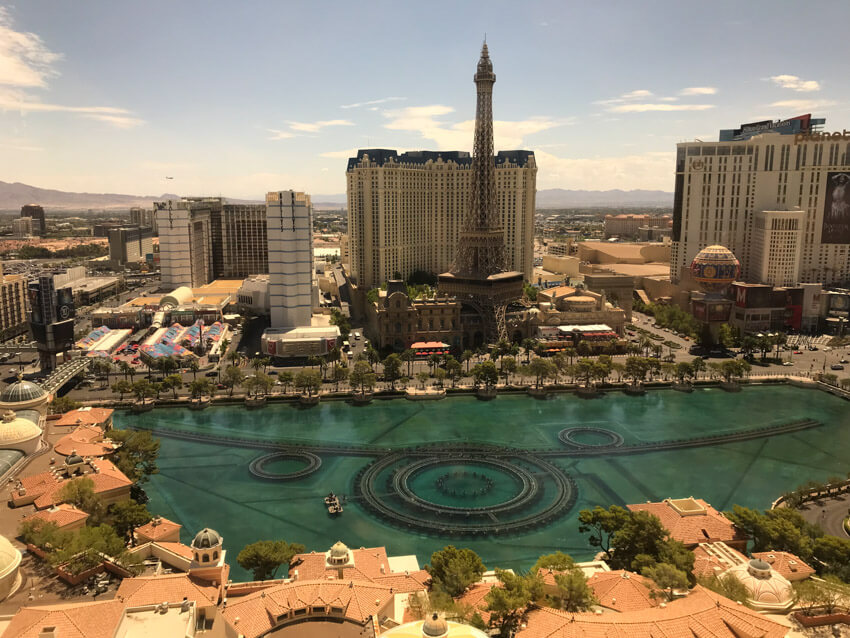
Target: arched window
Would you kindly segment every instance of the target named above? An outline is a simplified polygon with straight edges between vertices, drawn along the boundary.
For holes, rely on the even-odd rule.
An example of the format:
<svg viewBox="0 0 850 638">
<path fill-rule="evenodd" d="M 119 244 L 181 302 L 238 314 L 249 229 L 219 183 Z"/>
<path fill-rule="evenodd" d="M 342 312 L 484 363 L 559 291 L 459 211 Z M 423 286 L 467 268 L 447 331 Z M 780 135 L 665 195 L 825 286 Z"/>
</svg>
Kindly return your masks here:
<svg viewBox="0 0 850 638">
<path fill-rule="evenodd" d="M 213 559 L 214 561 L 218 559 L 218 553 L 216 550 L 213 554 Z"/>
<path fill-rule="evenodd" d="M 202 561 L 203 563 L 209 562 L 209 555 L 205 553 L 203 556 Z"/>
<path fill-rule="evenodd" d="M 195 552 L 194 555 L 195 561 L 198 562 L 199 562 L 199 556 L 197 552 Z"/>
</svg>

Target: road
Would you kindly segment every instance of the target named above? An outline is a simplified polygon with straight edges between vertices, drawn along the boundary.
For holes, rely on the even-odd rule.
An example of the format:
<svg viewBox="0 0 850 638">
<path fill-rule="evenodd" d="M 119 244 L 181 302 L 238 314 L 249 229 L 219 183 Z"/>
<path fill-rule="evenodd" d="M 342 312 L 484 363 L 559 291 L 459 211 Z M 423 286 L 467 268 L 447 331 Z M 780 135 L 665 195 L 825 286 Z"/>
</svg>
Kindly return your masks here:
<svg viewBox="0 0 850 638">
<path fill-rule="evenodd" d="M 841 538 L 849 538 L 843 526 L 843 521 L 850 513 L 850 493 L 838 497 L 809 503 L 799 509 L 804 518 L 809 522 L 818 526 L 827 534 Z"/>
</svg>

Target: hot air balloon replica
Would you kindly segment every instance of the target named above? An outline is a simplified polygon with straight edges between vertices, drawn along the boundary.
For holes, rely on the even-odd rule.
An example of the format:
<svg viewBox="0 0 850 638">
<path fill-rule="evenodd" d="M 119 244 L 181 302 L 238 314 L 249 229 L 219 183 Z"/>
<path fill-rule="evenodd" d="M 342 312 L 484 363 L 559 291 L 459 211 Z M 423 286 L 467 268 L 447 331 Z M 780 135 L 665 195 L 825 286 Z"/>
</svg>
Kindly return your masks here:
<svg viewBox="0 0 850 638">
<path fill-rule="evenodd" d="M 729 287 L 740 275 L 740 263 L 730 249 L 719 245 L 712 245 L 701 250 L 693 260 L 690 267 L 691 275 L 702 291 L 691 295 L 691 308 L 693 316 L 702 324 L 703 343 L 716 343 L 720 326 L 728 322 L 731 310 L 732 302 L 726 298 L 725 294 Z"/>
</svg>

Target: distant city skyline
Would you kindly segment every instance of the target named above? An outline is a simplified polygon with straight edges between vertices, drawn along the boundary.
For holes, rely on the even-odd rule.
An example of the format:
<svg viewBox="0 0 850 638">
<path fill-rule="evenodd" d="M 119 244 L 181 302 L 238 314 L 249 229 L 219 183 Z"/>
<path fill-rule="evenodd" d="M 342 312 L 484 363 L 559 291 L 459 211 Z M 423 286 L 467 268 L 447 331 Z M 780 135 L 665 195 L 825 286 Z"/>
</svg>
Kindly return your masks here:
<svg viewBox="0 0 850 638">
<path fill-rule="evenodd" d="M 718 130 L 757 120 L 783 118 L 809 112 L 827 119 L 827 130 L 848 129 L 850 90 L 840 69 L 850 4 L 817 2 L 813 20 L 794 20 L 797 4 L 716 2 L 708 6 L 670 2 L 573 5 L 558 2 L 508 3 L 322 3 L 174 3 L 156 0 L 142 4 L 36 1 L 14 4 L 0 0 L 0 180 L 69 191 L 151 194 L 170 192 L 258 199 L 268 190 L 291 188 L 321 195 L 345 192 L 345 161 L 360 148 L 471 151 L 474 107 L 471 72 L 485 32 L 497 73 L 494 102 L 496 150 L 533 149 L 539 167 L 538 188 L 673 190 L 676 141 L 716 139 Z M 777 45 L 779 33 L 793 33 L 795 46 Z"/>
</svg>

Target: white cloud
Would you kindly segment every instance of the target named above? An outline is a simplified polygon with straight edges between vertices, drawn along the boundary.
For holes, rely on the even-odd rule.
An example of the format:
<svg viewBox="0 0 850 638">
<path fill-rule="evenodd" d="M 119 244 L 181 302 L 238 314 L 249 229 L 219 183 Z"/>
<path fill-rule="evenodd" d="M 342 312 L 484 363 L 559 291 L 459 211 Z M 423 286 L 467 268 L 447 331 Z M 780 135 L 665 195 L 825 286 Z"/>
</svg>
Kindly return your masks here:
<svg viewBox="0 0 850 638">
<path fill-rule="evenodd" d="M 122 108 L 98 106 L 72 106 L 42 102 L 33 94 L 25 92 L 21 89 L 47 88 L 47 79 L 59 74 L 52 65 L 62 59 L 62 55 L 51 52 L 36 34 L 16 31 L 8 9 L 0 7 L 0 111 L 16 111 L 23 114 L 30 112 L 61 112 L 78 114 L 88 118 L 107 123 L 117 128 L 128 129 L 144 124 L 144 120 L 133 116 L 131 111 Z"/>
<path fill-rule="evenodd" d="M 708 95 L 712 95 L 717 93 L 717 88 L 713 87 L 688 87 L 690 88 L 685 88 L 680 91 L 680 95 L 685 96 Z"/>
<path fill-rule="evenodd" d="M 384 112 L 390 121 L 384 127 L 388 129 L 418 133 L 422 138 L 434 142 L 439 150 L 471 149 L 474 132 L 474 120 L 451 123 L 439 120 L 435 118 L 455 112 L 453 108 L 445 105 L 429 105 L 420 107 L 409 107 L 404 109 Z M 560 126 L 571 124 L 573 119 L 555 119 L 547 117 L 534 117 L 520 121 L 494 120 L 494 144 L 497 149 L 515 148 L 522 145 L 526 136 Z"/>
<path fill-rule="evenodd" d="M 784 100 L 771 103 L 769 106 L 773 107 L 790 109 L 802 111 L 813 110 L 830 106 L 834 106 L 837 102 L 830 100 Z"/>
<path fill-rule="evenodd" d="M 818 81 L 810 80 L 803 80 L 797 76 L 784 74 L 784 75 L 771 76 L 770 79 L 772 81 L 780 87 L 790 89 L 799 92 L 810 92 L 820 90 L 820 85 Z"/>
<path fill-rule="evenodd" d="M 679 98 L 670 96 L 671 97 L 659 97 L 658 99 L 659 101 L 668 102 L 673 102 L 678 101 Z"/>
<path fill-rule="evenodd" d="M 347 149 L 343 150 L 335 151 L 324 152 L 319 154 L 321 157 L 339 159 L 347 159 L 356 156 L 358 150 L 360 150 L 356 148 L 351 149 Z"/>
<path fill-rule="evenodd" d="M 384 98 L 349 104 L 345 105 L 341 105 L 340 108 L 347 109 L 354 108 L 358 108 L 364 106 L 368 106 L 380 104 L 395 101 L 402 101 L 408 99 L 404 97 L 392 96 Z"/>
<path fill-rule="evenodd" d="M 274 129 L 267 129 L 268 132 L 272 133 L 272 136 L 267 139 L 271 140 L 275 140 L 288 139 L 296 136 L 296 134 L 289 131 L 285 131 Z"/>
<path fill-rule="evenodd" d="M 621 95 L 621 98 L 626 100 L 633 99 L 648 97 L 652 96 L 653 94 L 650 90 L 640 89 L 638 90 L 634 90 L 625 94 Z"/>
<path fill-rule="evenodd" d="M 300 122 L 288 121 L 291 130 L 301 132 L 315 133 L 326 127 L 335 126 L 354 126 L 353 122 L 346 120 L 336 119 L 334 120 L 329 120 L 306 123 Z"/>
<path fill-rule="evenodd" d="M 625 104 L 613 106 L 607 110 L 620 113 L 631 112 L 646 112 L 659 111 L 663 112 L 680 111 L 700 111 L 714 108 L 714 105 L 706 104 L 680 104 L 658 103 L 635 103 L 631 104 Z"/>
<path fill-rule="evenodd" d="M 118 128 L 131 128 L 143 124 L 144 120 L 134 117 L 131 111 L 122 108 L 98 106 L 71 106 L 39 102 L 32 96 L 17 90 L 10 90 L 4 91 L 0 90 L 0 111 L 16 111 L 22 114 L 30 112 L 61 112 L 78 114 L 89 118 L 108 123 Z"/>
<path fill-rule="evenodd" d="M 675 152 L 652 152 L 627 156 L 577 159 L 559 157 L 543 151 L 534 150 L 538 169 L 537 189 L 554 188 L 605 190 L 618 188 L 623 190 L 640 189 L 656 189 L 668 191 L 673 190 L 672 172 L 675 162 Z"/>
<path fill-rule="evenodd" d="M 16 31 L 13 27 L 13 23 L 8 9 L 0 7 L 0 85 L 27 87 L 45 87 L 47 78 L 57 74 L 51 65 L 63 56 L 51 52 L 36 34 Z"/>
</svg>

